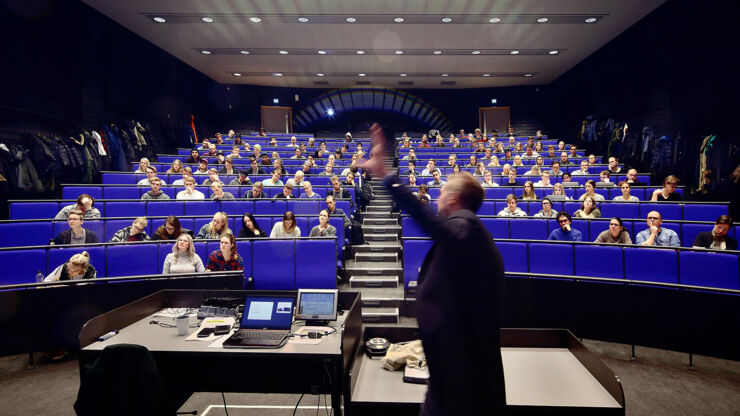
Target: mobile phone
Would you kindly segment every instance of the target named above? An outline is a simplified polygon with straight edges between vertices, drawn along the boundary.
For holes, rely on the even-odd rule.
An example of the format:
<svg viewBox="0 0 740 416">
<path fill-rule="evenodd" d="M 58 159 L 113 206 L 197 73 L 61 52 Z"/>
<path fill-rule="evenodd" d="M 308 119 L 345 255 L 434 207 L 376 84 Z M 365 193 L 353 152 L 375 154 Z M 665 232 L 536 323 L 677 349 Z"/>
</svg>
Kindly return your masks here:
<svg viewBox="0 0 740 416">
<path fill-rule="evenodd" d="M 216 325 L 214 329 L 214 335 L 221 335 L 226 334 L 230 331 L 231 327 L 230 325 Z"/>
<path fill-rule="evenodd" d="M 197 337 L 200 338 L 205 338 L 209 336 L 213 333 L 214 333 L 214 328 L 212 327 L 205 327 L 207 328 L 203 328 L 198 332 Z"/>
</svg>

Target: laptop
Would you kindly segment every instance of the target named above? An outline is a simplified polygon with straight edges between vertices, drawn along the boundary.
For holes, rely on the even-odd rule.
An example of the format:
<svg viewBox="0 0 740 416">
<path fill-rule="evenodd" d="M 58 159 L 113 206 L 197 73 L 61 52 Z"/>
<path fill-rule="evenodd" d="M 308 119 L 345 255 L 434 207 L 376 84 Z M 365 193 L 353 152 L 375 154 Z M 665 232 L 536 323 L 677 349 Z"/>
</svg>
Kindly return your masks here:
<svg viewBox="0 0 740 416">
<path fill-rule="evenodd" d="M 293 315 L 294 298 L 282 296 L 246 296 L 244 307 L 239 329 L 223 343 L 224 348 L 280 348 L 286 343 L 291 330 Z"/>
</svg>

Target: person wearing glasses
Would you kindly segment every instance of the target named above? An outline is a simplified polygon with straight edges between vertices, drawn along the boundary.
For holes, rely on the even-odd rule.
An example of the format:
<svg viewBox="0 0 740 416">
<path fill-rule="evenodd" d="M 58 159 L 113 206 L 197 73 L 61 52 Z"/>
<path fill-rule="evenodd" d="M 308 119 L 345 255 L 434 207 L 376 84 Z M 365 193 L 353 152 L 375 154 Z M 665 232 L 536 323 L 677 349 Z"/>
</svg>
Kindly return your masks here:
<svg viewBox="0 0 740 416">
<path fill-rule="evenodd" d="M 595 241 L 597 243 L 620 244 L 632 244 L 632 241 L 628 231 L 624 228 L 623 221 L 618 217 L 612 217 L 610 220 L 608 229 L 600 233 Z"/>
<path fill-rule="evenodd" d="M 548 240 L 561 241 L 583 241 L 582 234 L 579 230 L 571 228 L 571 222 L 572 222 L 570 214 L 564 211 L 560 211 L 557 215 L 556 219 L 560 228 L 555 229 L 549 234 Z"/>
<path fill-rule="evenodd" d="M 650 246 L 676 247 L 680 247 L 680 240 L 676 232 L 670 229 L 660 227 L 662 223 L 662 218 L 660 213 L 656 211 L 648 212 L 647 221 L 648 228 L 642 231 L 636 235 L 636 244 Z"/>
<path fill-rule="evenodd" d="M 535 214 L 534 217 L 543 218 L 556 218 L 557 212 L 552 209 L 552 201 L 546 197 L 541 200 L 542 210 Z"/>
<path fill-rule="evenodd" d="M 192 231 L 181 226 L 179 219 L 173 215 L 169 215 L 166 219 L 164 224 L 157 228 L 151 237 L 152 240 L 174 240 L 178 239 L 180 235 L 185 234 L 193 235 Z"/>
<path fill-rule="evenodd" d="M 59 245 L 68 244 L 92 244 L 99 242 L 97 234 L 93 231 L 83 228 L 84 218 L 82 211 L 78 210 L 73 210 L 68 214 L 67 221 L 70 229 L 60 232 L 53 240 L 53 244 Z"/>
<path fill-rule="evenodd" d="M 692 245 L 695 248 L 702 248 L 720 250 L 737 250 L 737 241 L 733 238 L 727 235 L 732 226 L 732 218 L 726 215 L 721 215 L 715 222 L 714 228 L 710 231 L 700 232 L 696 237 Z"/>
<path fill-rule="evenodd" d="M 147 219 L 144 217 L 137 217 L 133 222 L 131 226 L 125 227 L 116 232 L 109 242 L 128 242 L 149 240 L 149 237 L 144 230 L 147 226 Z"/>
<path fill-rule="evenodd" d="M 655 190 L 651 197 L 651 201 L 659 202 L 666 201 L 682 201 L 683 199 L 681 195 L 675 192 L 679 183 L 679 179 L 674 175 L 670 175 L 665 178 L 662 189 Z"/>
</svg>

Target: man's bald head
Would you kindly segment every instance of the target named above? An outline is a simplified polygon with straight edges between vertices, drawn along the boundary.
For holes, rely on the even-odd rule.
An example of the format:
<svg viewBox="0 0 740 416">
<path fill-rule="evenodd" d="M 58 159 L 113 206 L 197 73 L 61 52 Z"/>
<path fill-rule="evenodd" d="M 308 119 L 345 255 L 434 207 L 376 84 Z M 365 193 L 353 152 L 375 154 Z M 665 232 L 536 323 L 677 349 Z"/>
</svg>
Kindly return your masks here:
<svg viewBox="0 0 740 416">
<path fill-rule="evenodd" d="M 485 196 L 485 192 L 478 179 L 468 172 L 464 171 L 450 176 L 445 186 L 447 192 L 457 194 L 457 198 L 463 207 L 475 212 L 479 209 Z"/>
</svg>

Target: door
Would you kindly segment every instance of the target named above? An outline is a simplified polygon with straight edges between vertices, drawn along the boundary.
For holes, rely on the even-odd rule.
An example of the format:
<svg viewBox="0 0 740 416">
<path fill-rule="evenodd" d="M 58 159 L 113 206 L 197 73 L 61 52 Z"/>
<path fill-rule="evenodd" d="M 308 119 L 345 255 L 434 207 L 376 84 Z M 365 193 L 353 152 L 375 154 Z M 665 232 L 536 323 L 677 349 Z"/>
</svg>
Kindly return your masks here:
<svg viewBox="0 0 740 416">
<path fill-rule="evenodd" d="M 494 129 L 498 130 L 499 135 L 505 135 L 510 124 L 510 107 L 506 106 L 502 106 L 500 107 L 483 107 L 479 108 L 479 127 L 488 135 Z"/>
<path fill-rule="evenodd" d="M 268 106 L 261 106 L 261 128 L 265 129 L 266 132 L 271 132 L 290 133 L 293 131 L 292 120 L 292 107 Z"/>
</svg>

